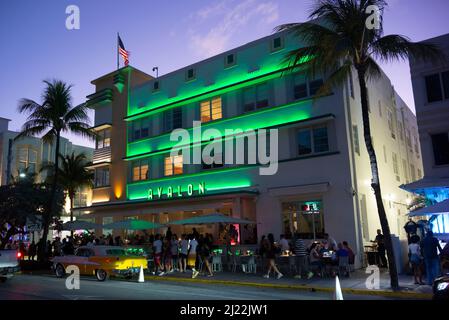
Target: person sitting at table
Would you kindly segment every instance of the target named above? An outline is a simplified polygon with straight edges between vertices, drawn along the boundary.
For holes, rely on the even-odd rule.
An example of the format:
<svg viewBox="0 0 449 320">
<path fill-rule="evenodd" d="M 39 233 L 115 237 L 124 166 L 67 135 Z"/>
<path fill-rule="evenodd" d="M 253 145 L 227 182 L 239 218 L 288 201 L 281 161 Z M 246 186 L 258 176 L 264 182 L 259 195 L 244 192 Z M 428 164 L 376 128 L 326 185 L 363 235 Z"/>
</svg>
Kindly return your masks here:
<svg viewBox="0 0 449 320">
<path fill-rule="evenodd" d="M 290 246 L 288 240 L 286 239 L 284 234 L 281 234 L 280 237 L 280 245 L 282 252 L 282 254 L 285 254 L 285 252 L 290 250 Z"/>
<path fill-rule="evenodd" d="M 355 255 L 353 251 L 349 246 L 347 241 L 343 241 L 342 244 L 343 244 L 343 248 L 347 250 L 348 252 L 348 258 L 351 271 L 353 271 L 353 269 L 355 261 Z"/>
<path fill-rule="evenodd" d="M 314 267 L 319 270 L 318 274 L 319 276 L 322 274 L 320 274 L 322 266 L 321 256 L 319 252 L 320 248 L 320 246 L 319 244 L 314 242 L 311 246 L 310 249 L 310 255 L 309 257 L 310 261 L 310 265 L 312 268 Z"/>
</svg>

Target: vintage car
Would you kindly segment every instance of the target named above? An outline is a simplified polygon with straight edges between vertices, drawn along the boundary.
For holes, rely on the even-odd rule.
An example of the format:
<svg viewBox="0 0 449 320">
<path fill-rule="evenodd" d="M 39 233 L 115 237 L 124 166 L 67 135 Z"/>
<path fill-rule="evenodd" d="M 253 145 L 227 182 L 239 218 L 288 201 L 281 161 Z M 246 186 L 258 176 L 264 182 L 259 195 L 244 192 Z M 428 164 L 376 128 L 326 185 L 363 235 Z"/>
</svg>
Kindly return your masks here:
<svg viewBox="0 0 449 320">
<path fill-rule="evenodd" d="M 82 246 L 75 251 L 75 255 L 57 256 L 52 259 L 52 267 L 57 277 L 63 277 L 66 273 L 66 268 L 72 264 L 78 267 L 81 275 L 95 275 L 98 281 L 105 281 L 109 276 L 120 276 L 130 278 L 135 274 L 138 274 L 142 265 L 144 270 L 147 269 L 147 261 L 145 257 L 139 256 L 129 255 L 124 248 L 116 246 Z"/>
</svg>

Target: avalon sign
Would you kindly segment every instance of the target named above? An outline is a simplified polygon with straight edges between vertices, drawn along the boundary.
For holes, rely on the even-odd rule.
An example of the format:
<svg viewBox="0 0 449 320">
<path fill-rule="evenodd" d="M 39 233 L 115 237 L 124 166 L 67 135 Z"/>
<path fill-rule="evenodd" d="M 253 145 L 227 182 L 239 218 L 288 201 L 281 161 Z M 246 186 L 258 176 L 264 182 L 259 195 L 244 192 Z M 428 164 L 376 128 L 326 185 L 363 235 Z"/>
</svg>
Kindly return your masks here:
<svg viewBox="0 0 449 320">
<path fill-rule="evenodd" d="M 198 195 L 203 195 L 206 193 L 205 182 L 201 182 L 196 184 L 189 183 L 191 184 L 164 187 L 150 188 L 148 190 L 148 194 L 147 199 L 150 200 L 161 199 L 165 198 L 166 199 L 170 199 L 175 197 L 180 198 L 185 196 L 189 197 L 195 194 Z"/>
</svg>

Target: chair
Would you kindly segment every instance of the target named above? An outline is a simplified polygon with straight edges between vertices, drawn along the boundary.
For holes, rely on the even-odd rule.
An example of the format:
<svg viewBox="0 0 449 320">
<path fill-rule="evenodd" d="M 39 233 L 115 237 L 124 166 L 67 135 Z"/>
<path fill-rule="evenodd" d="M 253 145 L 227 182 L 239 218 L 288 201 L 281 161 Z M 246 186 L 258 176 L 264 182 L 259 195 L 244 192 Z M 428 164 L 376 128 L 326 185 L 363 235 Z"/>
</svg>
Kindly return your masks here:
<svg viewBox="0 0 449 320">
<path fill-rule="evenodd" d="M 238 266 L 240 266 L 242 269 L 244 271 L 242 266 L 240 257 L 235 255 L 234 254 L 231 258 L 231 268 L 232 272 L 236 272 Z"/>
<path fill-rule="evenodd" d="M 213 256 L 212 259 L 212 270 L 215 272 L 221 272 L 223 271 L 222 262 L 221 256 Z"/>
<path fill-rule="evenodd" d="M 248 260 L 241 264 L 242 270 L 243 272 L 248 273 L 252 273 L 256 274 L 257 270 L 257 266 L 256 261 L 254 256 L 251 256 L 246 259 Z"/>
<path fill-rule="evenodd" d="M 338 262 L 338 273 L 341 278 L 344 270 L 344 274 L 348 277 L 350 276 L 350 272 L 349 257 L 345 256 L 347 257 L 339 257 Z"/>
</svg>

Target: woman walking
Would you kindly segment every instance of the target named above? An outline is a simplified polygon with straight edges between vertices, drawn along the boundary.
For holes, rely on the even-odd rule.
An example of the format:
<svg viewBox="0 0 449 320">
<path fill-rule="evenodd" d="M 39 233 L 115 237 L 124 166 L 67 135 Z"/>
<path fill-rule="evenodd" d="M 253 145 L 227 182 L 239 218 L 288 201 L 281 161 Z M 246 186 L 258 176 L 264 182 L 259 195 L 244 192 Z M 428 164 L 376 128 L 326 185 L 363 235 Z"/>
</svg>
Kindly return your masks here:
<svg viewBox="0 0 449 320">
<path fill-rule="evenodd" d="M 422 266 L 423 258 L 421 252 L 421 248 L 419 244 L 420 239 L 417 235 L 411 237 L 411 242 L 409 245 L 409 259 L 412 266 L 414 276 L 415 284 L 419 284 L 422 285 L 424 284 L 422 280 Z"/>
<path fill-rule="evenodd" d="M 268 261 L 268 270 L 266 275 L 264 275 L 264 278 L 269 278 L 270 273 L 272 269 L 277 275 L 277 279 L 283 278 L 283 274 L 277 269 L 275 262 L 276 246 L 274 242 L 274 239 L 273 234 L 270 233 L 264 243 L 264 250 L 266 257 Z"/>
</svg>

